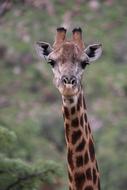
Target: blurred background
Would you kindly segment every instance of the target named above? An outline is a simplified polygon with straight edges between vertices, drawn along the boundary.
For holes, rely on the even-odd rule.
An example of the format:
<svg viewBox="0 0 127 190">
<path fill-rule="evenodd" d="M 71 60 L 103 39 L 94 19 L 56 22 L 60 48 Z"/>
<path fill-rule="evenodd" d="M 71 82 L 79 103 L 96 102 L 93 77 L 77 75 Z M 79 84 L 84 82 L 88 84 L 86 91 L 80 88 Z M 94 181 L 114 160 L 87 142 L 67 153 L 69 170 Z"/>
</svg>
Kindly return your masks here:
<svg viewBox="0 0 127 190">
<path fill-rule="evenodd" d="M 58 26 L 63 26 L 67 27 L 69 31 L 68 36 L 71 36 L 71 30 L 76 26 L 80 26 L 83 30 L 84 40 L 87 45 L 97 42 L 101 42 L 103 46 L 103 54 L 100 60 L 86 68 L 83 81 L 84 86 L 89 119 L 93 130 L 95 142 L 97 157 L 99 164 L 101 175 L 102 190 L 127 190 L 127 51 L 127 0 L 109 0 L 72 0 L 68 1 L 62 0 L 14 0 L 12 1 L 0 0 L 0 190 L 67 190 L 66 151 L 62 113 L 61 112 L 61 96 L 54 86 L 52 81 L 53 75 L 50 66 L 46 64 L 44 60 L 38 59 L 34 46 L 36 41 L 41 40 L 53 44 L 55 32 Z"/>
</svg>

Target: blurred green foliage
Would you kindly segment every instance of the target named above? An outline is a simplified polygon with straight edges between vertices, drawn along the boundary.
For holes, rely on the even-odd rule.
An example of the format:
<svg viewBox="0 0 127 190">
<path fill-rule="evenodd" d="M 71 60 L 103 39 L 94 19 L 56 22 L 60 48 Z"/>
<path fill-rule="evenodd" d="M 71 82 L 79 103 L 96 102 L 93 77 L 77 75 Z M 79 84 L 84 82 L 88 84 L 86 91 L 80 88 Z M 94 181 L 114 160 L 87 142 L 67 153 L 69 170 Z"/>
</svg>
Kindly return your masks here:
<svg viewBox="0 0 127 190">
<path fill-rule="evenodd" d="M 61 98 L 52 82 L 52 74 L 50 66 L 46 65 L 44 60 L 38 60 L 34 46 L 36 41 L 43 40 L 52 44 L 54 38 L 56 27 L 63 25 L 69 27 L 69 36 L 71 35 L 70 31 L 74 26 L 82 26 L 85 44 L 89 44 L 97 42 L 101 42 L 103 46 L 103 57 L 96 63 L 92 64 L 86 68 L 83 81 L 85 88 L 85 92 L 89 118 L 93 128 L 97 155 L 101 173 L 101 182 L 103 190 L 120 190 L 118 189 L 126 190 L 127 182 L 127 128 L 127 121 L 126 117 L 127 113 L 127 58 L 126 53 L 127 45 L 127 13 L 126 9 L 127 5 L 127 1 L 107 0 L 100 1 L 96 0 L 87 1 L 83 0 L 76 1 L 52 0 L 54 1 L 27 0 L 21 1 L 15 0 L 10 3 L 9 7 L 1 12 L 1 2 L 0 4 L 0 100 L 0 135 L 0 171 L 4 172 L 0 174 L 0 189 L 6 190 L 8 185 L 15 182 L 21 177 L 35 175 L 35 180 L 19 183 L 18 189 L 29 190 L 27 189 L 62 190 L 67 189 L 66 152 L 62 115 L 60 112 L 61 108 Z M 43 164 L 43 160 L 53 159 L 55 162 L 59 162 L 64 169 L 64 175 L 59 182 L 56 177 L 55 184 L 47 187 L 47 179 L 44 174 L 46 170 L 49 180 L 58 174 L 56 164 L 48 162 Z M 37 176 L 38 172 L 42 174 L 43 179 Z M 49 168 L 53 171 L 50 179 Z M 15 187 L 9 189 L 17 189 L 17 185 Z"/>
<path fill-rule="evenodd" d="M 62 172 L 59 165 L 52 161 L 44 161 L 44 160 L 35 164 L 31 164 L 20 159 L 14 157 L 13 151 L 16 151 L 15 146 L 16 140 L 16 134 L 3 127 L 0 127 L 0 189 L 5 190 L 15 190 L 19 189 L 26 190 L 32 189 L 33 190 L 37 189 L 44 183 L 53 183 L 55 180 L 55 178 L 61 176 Z M 12 150 L 10 151 L 10 146 Z M 19 145 L 18 148 L 20 147 Z"/>
</svg>

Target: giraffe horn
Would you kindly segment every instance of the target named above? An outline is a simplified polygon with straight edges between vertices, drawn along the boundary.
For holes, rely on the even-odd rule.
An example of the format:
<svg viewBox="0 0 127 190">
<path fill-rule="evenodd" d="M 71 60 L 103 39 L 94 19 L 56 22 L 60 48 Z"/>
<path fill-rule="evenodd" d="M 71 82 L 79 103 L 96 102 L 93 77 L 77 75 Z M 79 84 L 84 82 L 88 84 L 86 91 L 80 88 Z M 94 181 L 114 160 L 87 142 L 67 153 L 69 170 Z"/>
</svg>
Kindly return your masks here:
<svg viewBox="0 0 127 190">
<path fill-rule="evenodd" d="M 82 30 L 79 26 L 79 28 L 74 28 L 72 32 L 73 33 L 72 40 L 73 42 L 79 46 L 79 48 L 83 50 L 85 48 L 82 38 Z"/>
<path fill-rule="evenodd" d="M 57 29 L 54 45 L 53 43 L 53 48 L 57 48 L 64 42 L 66 35 L 66 29 L 64 27 L 61 27 L 57 28 Z"/>
</svg>

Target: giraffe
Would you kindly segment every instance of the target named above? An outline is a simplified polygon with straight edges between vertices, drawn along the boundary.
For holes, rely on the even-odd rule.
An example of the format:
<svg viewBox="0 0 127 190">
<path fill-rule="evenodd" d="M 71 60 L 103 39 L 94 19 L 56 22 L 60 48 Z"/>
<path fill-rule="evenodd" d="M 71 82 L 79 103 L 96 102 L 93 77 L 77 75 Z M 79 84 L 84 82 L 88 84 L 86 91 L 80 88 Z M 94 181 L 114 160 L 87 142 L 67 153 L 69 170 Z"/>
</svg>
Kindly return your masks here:
<svg viewBox="0 0 127 190">
<path fill-rule="evenodd" d="M 87 116 L 85 100 L 82 87 L 82 78 L 84 70 L 88 64 L 96 60 L 101 56 L 102 50 L 102 44 L 97 44 L 89 45 L 86 49 L 82 37 L 82 28 L 74 28 L 72 32 L 72 39 L 68 40 L 66 38 L 66 29 L 62 27 L 58 27 L 56 34 L 55 41 L 52 48 L 49 43 L 43 42 L 37 42 L 36 46 L 40 56 L 45 58 L 52 68 L 54 76 L 54 82 L 62 96 L 62 108 L 64 120 L 65 136 L 67 148 L 67 162 L 69 185 L 69 190 L 100 190 L 100 176 L 98 168 L 97 160 L 95 155 L 94 142 L 90 126 L 88 120 Z"/>
</svg>

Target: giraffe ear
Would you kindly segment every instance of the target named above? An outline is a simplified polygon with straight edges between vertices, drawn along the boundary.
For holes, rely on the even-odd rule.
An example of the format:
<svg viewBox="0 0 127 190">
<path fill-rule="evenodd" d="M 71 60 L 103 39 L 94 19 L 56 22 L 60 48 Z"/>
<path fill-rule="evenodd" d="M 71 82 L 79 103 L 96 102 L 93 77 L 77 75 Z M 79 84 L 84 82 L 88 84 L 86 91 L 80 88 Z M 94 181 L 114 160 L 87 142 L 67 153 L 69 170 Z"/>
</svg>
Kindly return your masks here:
<svg viewBox="0 0 127 190">
<path fill-rule="evenodd" d="M 36 44 L 35 48 L 37 52 L 37 53 L 39 56 L 39 57 L 43 58 L 47 58 L 48 56 L 52 51 L 52 49 L 49 43 L 38 41 L 40 42 L 36 42 Z"/>
<path fill-rule="evenodd" d="M 101 56 L 102 52 L 102 45 L 100 44 L 92 44 L 94 45 L 89 45 L 85 50 L 85 52 L 88 56 L 89 58 L 89 62 L 95 61 L 96 60 Z"/>
</svg>

